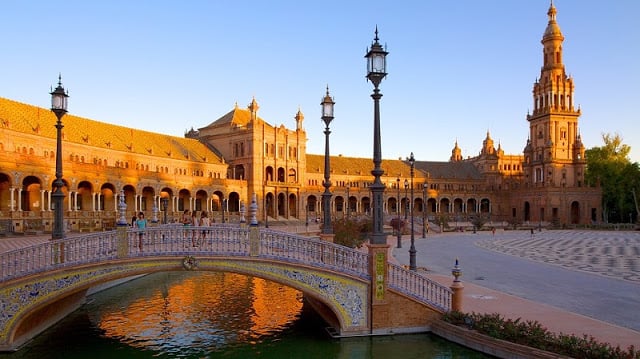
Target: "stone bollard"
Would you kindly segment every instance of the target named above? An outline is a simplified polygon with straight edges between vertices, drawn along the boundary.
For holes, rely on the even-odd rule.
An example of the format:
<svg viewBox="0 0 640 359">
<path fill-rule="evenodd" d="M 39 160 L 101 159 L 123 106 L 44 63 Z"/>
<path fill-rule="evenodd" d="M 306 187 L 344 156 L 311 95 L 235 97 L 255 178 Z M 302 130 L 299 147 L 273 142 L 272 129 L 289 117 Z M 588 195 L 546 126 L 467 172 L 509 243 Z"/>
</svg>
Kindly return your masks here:
<svg viewBox="0 0 640 359">
<path fill-rule="evenodd" d="M 454 276 L 454 280 L 450 288 L 452 291 L 452 297 L 451 310 L 461 312 L 462 310 L 462 302 L 464 285 L 462 283 L 459 279 L 462 275 L 462 271 L 459 266 L 459 261 L 456 257 L 455 265 L 452 269 L 452 275 Z"/>
</svg>

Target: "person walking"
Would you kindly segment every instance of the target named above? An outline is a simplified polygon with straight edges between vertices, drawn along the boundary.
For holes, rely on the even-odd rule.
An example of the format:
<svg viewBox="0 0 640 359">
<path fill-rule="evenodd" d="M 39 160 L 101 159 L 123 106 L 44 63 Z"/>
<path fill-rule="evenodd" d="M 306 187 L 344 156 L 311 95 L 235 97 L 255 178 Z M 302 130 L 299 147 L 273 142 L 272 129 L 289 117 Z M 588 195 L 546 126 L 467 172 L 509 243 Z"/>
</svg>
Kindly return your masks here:
<svg viewBox="0 0 640 359">
<path fill-rule="evenodd" d="M 201 216 L 199 223 L 199 227 L 203 227 L 200 233 L 200 238 L 199 243 L 204 243 L 204 240 L 206 236 L 207 230 L 206 226 L 208 228 L 211 224 L 210 220 L 206 211 L 202 211 Z"/>
<path fill-rule="evenodd" d="M 147 220 L 146 220 L 143 211 L 139 212 L 137 220 L 135 222 L 135 226 L 138 230 L 139 240 L 139 249 L 141 253 L 143 250 L 143 241 L 144 231 L 147 226 Z"/>
</svg>

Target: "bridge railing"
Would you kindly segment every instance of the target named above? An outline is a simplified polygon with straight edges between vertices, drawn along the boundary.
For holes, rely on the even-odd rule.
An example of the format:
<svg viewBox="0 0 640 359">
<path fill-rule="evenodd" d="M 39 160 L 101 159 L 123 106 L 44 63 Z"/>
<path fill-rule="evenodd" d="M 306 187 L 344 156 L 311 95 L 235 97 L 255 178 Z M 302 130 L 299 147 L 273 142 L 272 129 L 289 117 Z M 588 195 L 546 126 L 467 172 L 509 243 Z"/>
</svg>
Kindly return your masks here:
<svg viewBox="0 0 640 359">
<path fill-rule="evenodd" d="M 95 233 L 67 239 L 48 242 L 0 254 L 0 283 L 11 279 L 61 268 L 117 258 L 117 242 L 116 231 Z"/>
<path fill-rule="evenodd" d="M 346 247 L 329 242 L 309 238 L 288 233 L 270 230 L 262 230 L 260 237 L 260 257 L 266 257 L 318 267 L 331 270 L 334 270 L 368 279 L 369 277 L 369 258 L 368 254 Z"/>
<path fill-rule="evenodd" d="M 452 292 L 449 288 L 429 279 L 414 271 L 408 270 L 400 266 L 388 263 L 388 286 L 392 289 L 409 296 L 417 300 L 434 306 L 444 311 L 449 311 L 451 307 Z"/>
<path fill-rule="evenodd" d="M 196 255 L 209 256 L 253 256 L 278 260 L 334 270 L 368 279 L 368 255 L 355 250 L 334 244 L 289 233 L 260 228 L 258 253 L 251 253 L 250 236 L 250 229 L 227 224 L 218 224 L 210 227 L 187 227 L 172 225 L 154 227 L 143 230 L 128 229 L 121 239 L 118 231 L 101 232 L 45 243 L 0 254 L 0 283 L 12 279 L 62 268 L 117 259 L 139 257 Z"/>
</svg>

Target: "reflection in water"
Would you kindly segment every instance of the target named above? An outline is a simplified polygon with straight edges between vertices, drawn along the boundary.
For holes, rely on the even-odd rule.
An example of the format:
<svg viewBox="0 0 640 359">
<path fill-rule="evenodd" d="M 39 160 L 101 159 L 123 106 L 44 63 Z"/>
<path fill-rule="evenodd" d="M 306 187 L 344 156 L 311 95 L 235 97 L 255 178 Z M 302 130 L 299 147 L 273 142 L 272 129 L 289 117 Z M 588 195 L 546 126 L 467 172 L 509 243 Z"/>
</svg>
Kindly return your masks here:
<svg viewBox="0 0 640 359">
<path fill-rule="evenodd" d="M 281 331 L 298 318 L 302 308 L 302 295 L 294 289 L 258 278 L 226 273 L 194 272 L 171 272 L 151 276 L 145 281 L 157 281 L 158 286 L 147 286 L 147 293 L 136 293 L 126 301 L 113 301 L 106 297 L 91 303 L 97 310 L 89 312 L 92 321 L 102 330 L 104 335 L 135 347 L 168 353 L 190 351 L 214 351 L 238 343 L 258 343 L 264 337 Z"/>
<path fill-rule="evenodd" d="M 109 358 L 292 358 L 316 359 L 339 358 L 349 359 L 370 358 L 486 358 L 486 356 L 426 334 L 332 340 L 325 334 L 323 321 L 303 303 L 301 293 L 285 286 L 257 278 L 227 273 L 203 272 L 168 272 L 149 275 L 93 295 L 85 306 L 39 336 L 19 351 L 12 354 L 0 354 L 0 358 L 88 358 L 92 359 Z"/>
</svg>

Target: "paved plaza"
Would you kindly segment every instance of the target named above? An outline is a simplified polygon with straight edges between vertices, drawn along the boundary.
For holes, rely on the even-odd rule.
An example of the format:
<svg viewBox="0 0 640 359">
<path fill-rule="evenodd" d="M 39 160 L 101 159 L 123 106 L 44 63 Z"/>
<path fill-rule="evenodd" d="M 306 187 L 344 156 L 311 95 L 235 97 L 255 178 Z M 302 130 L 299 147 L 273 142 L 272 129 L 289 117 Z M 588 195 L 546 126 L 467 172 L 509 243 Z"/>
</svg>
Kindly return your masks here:
<svg viewBox="0 0 640 359">
<path fill-rule="evenodd" d="M 543 231 L 532 234 L 528 231 L 499 231 L 494 234 L 488 231 L 459 233 L 429 234 L 426 239 L 416 236 L 417 266 L 428 274 L 450 274 L 455 259 L 459 258 L 463 273 L 462 282 L 470 283 L 607 322 L 640 332 L 640 321 L 637 313 L 640 308 L 640 232 L 624 231 Z M 400 263 L 409 264 L 409 236 L 404 236 L 402 249 L 393 248 L 393 255 Z"/>
<path fill-rule="evenodd" d="M 475 244 L 483 248 L 507 254 L 577 270 L 594 273 L 618 279 L 623 279 L 640 283 L 640 232 L 618 231 L 546 231 L 530 233 L 524 233 L 520 232 L 506 232 L 496 237 L 476 241 Z"/>
</svg>

